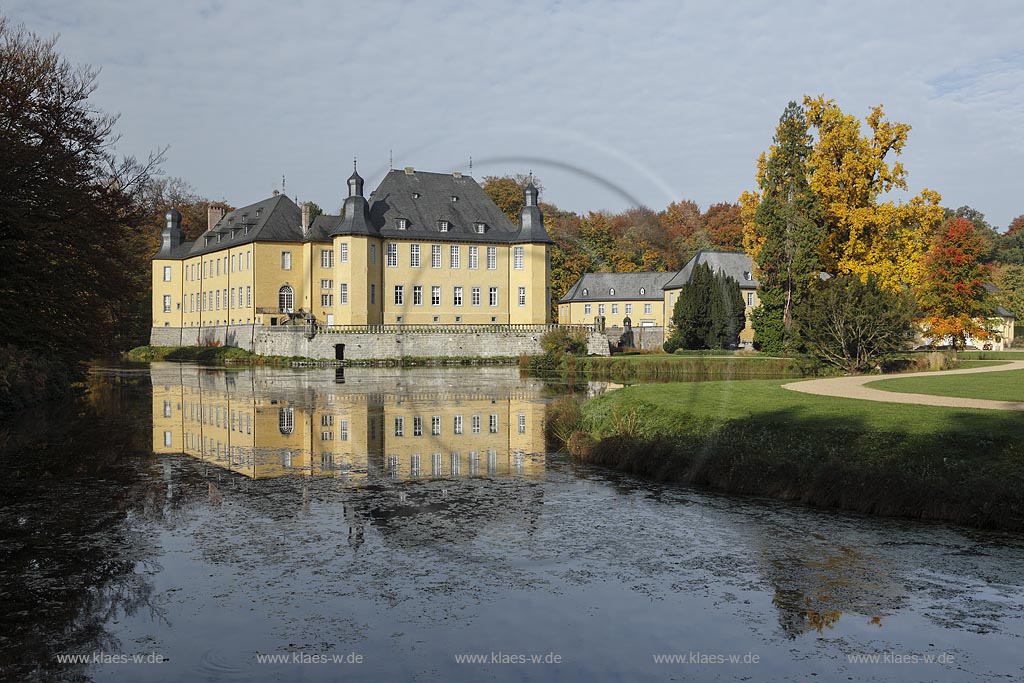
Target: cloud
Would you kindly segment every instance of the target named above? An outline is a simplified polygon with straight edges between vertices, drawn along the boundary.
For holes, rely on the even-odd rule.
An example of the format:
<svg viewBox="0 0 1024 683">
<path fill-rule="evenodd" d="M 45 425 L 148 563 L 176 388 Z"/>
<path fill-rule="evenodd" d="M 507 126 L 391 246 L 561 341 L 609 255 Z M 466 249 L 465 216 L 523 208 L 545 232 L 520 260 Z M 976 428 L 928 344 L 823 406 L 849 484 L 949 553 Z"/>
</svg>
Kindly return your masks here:
<svg viewBox="0 0 1024 683">
<path fill-rule="evenodd" d="M 61 32 L 60 49 L 71 59 L 103 67 L 96 103 L 122 115 L 123 151 L 138 154 L 170 143 L 167 173 L 184 177 L 204 194 L 242 204 L 267 196 L 286 174 L 289 192 L 331 208 L 339 203 L 353 155 L 369 170 L 382 174 L 394 149 L 396 166 L 465 171 L 469 157 L 507 161 L 474 166 L 474 175 L 528 171 L 513 160 L 548 159 L 558 162 L 540 169 L 549 201 L 576 210 L 624 208 L 633 199 L 656 208 L 681 197 L 705 205 L 734 198 L 752 183 L 756 155 L 767 146 L 786 101 L 821 92 L 835 98 L 844 109 L 863 116 L 873 104 L 885 103 L 888 116 L 914 125 L 904 158 L 913 188 L 934 187 L 952 204 L 972 204 L 1000 226 L 1022 211 L 1009 184 L 1020 164 L 1022 54 L 1017 47 L 1024 20 L 1014 3 L 963 6 L 813 3 L 527 2 L 514 4 L 454 2 L 268 2 L 91 2 L 87 7 L 54 0 L 17 0 L 7 13 L 40 33 Z M 622 191 L 614 192 L 593 178 L 605 179 Z"/>
</svg>

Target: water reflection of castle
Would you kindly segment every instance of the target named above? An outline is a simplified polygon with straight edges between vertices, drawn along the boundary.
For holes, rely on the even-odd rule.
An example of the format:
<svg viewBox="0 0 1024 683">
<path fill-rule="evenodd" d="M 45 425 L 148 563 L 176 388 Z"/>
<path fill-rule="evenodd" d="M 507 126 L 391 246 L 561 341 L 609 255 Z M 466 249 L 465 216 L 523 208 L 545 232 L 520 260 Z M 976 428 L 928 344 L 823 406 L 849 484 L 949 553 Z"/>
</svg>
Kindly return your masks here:
<svg viewBox="0 0 1024 683">
<path fill-rule="evenodd" d="M 293 474 L 340 477 L 356 482 L 371 475 L 400 479 L 443 477 L 536 475 L 544 471 L 544 403 L 539 382 L 520 379 L 515 368 L 430 369 L 360 368 L 348 369 L 342 385 L 332 370 L 218 369 L 176 364 L 152 364 L 151 369 L 153 400 L 153 448 L 155 453 L 183 453 L 252 478 L 265 478 Z"/>
</svg>

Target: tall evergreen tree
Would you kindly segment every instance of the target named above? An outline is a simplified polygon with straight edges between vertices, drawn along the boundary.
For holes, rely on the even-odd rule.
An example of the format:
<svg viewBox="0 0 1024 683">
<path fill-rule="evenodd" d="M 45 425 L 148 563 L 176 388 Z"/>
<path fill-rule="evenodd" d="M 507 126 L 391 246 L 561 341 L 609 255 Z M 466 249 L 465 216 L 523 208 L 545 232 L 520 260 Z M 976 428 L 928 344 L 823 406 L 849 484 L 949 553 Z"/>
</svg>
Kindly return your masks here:
<svg viewBox="0 0 1024 683">
<path fill-rule="evenodd" d="M 666 351 L 672 352 L 679 348 L 690 349 L 718 349 L 736 346 L 745 322 L 744 306 L 738 283 L 733 279 L 721 273 L 714 273 L 707 264 L 700 264 L 694 269 L 690 281 L 681 288 L 672 315 L 673 333 L 664 345 Z"/>
<path fill-rule="evenodd" d="M 790 102 L 781 116 L 770 152 L 760 181 L 761 199 L 753 219 L 760 242 L 755 258 L 758 270 L 760 307 L 754 312 L 755 342 L 765 351 L 776 352 L 787 349 L 793 342 L 793 311 L 806 296 L 822 267 L 818 251 L 824 236 L 823 215 L 818 198 L 810 187 L 808 161 L 812 151 L 812 141 L 803 109 L 795 102 Z"/>
</svg>

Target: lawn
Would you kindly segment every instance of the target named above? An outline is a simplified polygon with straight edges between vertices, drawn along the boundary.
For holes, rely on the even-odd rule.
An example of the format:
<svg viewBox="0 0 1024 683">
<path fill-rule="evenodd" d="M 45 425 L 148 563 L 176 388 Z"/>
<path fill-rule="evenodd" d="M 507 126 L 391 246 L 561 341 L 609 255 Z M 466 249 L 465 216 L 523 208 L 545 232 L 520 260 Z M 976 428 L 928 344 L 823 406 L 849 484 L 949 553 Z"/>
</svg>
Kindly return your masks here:
<svg viewBox="0 0 1024 683">
<path fill-rule="evenodd" d="M 866 385 L 872 388 L 888 391 L 956 397 L 1010 401 L 1024 401 L 1024 370 L 1014 370 L 1002 372 L 939 376 L 933 377 L 919 376 L 880 380 Z"/>
<path fill-rule="evenodd" d="M 827 427 L 910 434 L 931 434 L 948 431 L 955 424 L 988 434 L 999 433 L 1009 436 L 1020 432 L 1019 415 L 1009 416 L 995 411 L 973 410 L 885 403 L 843 398 L 810 395 L 783 389 L 782 385 L 794 380 L 743 380 L 661 384 L 646 384 L 628 387 L 599 397 L 587 404 L 587 414 L 594 417 L 634 407 L 645 411 L 644 423 L 656 431 L 693 418 L 715 421 L 750 420 L 772 424 L 787 423 L 815 423 Z M 920 377 L 882 381 L 871 384 L 938 381 L 943 377 Z M 1011 375 L 1019 385 L 1022 376 L 1017 370 L 1003 373 L 979 374 L 978 379 Z"/>
</svg>

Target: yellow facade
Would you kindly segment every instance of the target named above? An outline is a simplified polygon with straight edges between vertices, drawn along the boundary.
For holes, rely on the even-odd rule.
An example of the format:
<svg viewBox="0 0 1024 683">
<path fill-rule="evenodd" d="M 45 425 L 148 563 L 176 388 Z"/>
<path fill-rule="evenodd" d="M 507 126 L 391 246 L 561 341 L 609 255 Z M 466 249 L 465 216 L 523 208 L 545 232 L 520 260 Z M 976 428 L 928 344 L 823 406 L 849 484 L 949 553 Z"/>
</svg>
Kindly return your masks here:
<svg viewBox="0 0 1024 683">
<path fill-rule="evenodd" d="M 290 475 L 339 477 L 356 483 L 371 476 L 405 479 L 434 477 L 540 475 L 544 469 L 543 455 L 545 406 L 540 389 L 463 390 L 425 384 L 419 391 L 354 391 L 339 385 L 338 390 L 303 390 L 301 402 L 287 391 L 276 397 L 273 384 L 262 385 L 255 369 L 227 373 L 171 364 L 151 365 L 153 401 L 153 451 L 164 454 L 182 453 L 248 477 L 261 478 Z"/>
<path fill-rule="evenodd" d="M 622 327 L 625 317 L 629 317 L 633 327 L 648 326 L 663 326 L 665 322 L 665 300 L 632 300 L 628 301 L 614 300 L 596 301 L 559 303 L 559 324 L 593 324 L 595 316 L 604 315 L 606 327 Z"/>
</svg>

